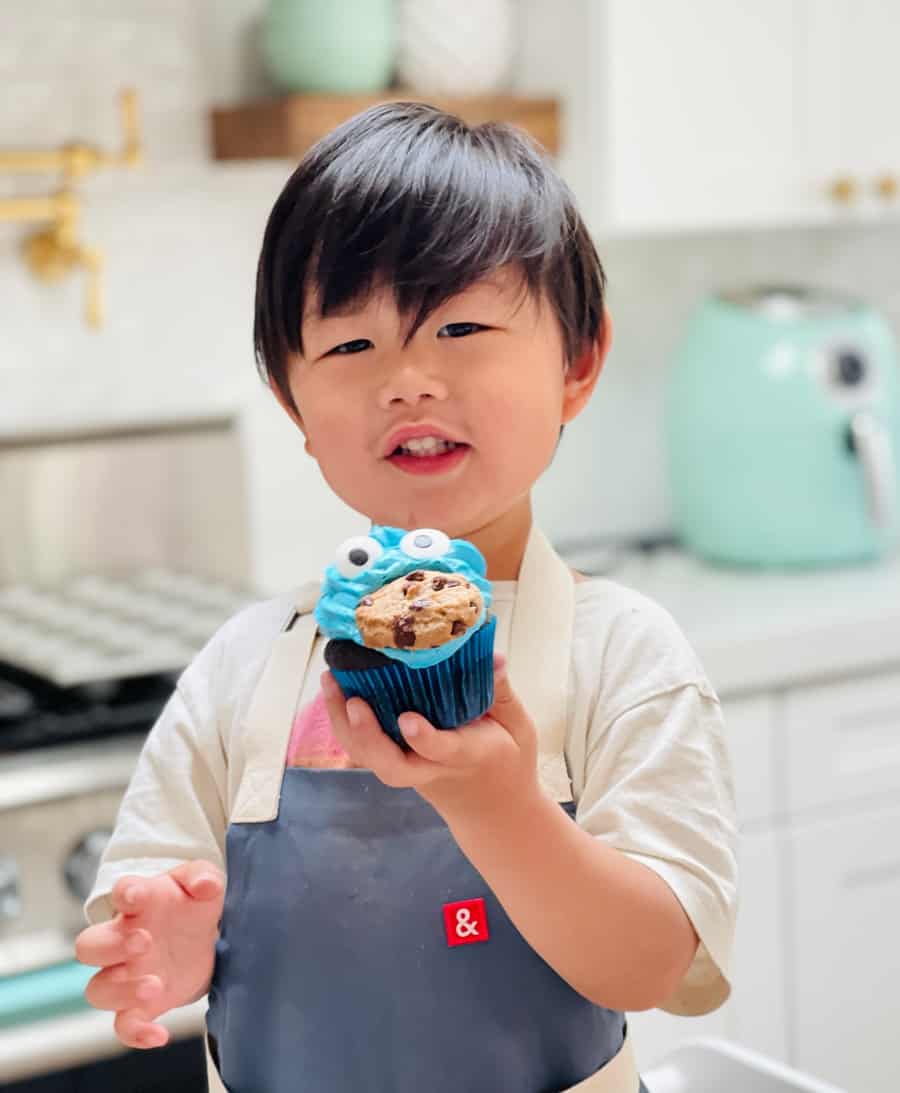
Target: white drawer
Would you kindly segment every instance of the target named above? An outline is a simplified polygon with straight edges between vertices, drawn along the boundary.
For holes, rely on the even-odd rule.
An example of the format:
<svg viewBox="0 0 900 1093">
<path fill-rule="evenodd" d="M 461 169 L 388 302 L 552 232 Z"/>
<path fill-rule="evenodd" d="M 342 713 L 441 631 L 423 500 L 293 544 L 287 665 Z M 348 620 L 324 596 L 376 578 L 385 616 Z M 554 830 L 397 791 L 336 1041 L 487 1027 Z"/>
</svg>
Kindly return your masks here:
<svg viewBox="0 0 900 1093">
<path fill-rule="evenodd" d="M 783 727 L 786 768 L 787 809 L 792 815 L 810 808 L 893 794 L 900 800 L 900 671 L 811 688 L 799 689 L 786 695 Z"/>
<path fill-rule="evenodd" d="M 775 728 L 774 702 L 767 694 L 747 698 L 723 701 L 723 712 L 726 729 L 726 738 L 733 768 L 738 818 L 740 825 L 772 818 L 777 811 L 776 806 L 773 747 Z"/>
</svg>

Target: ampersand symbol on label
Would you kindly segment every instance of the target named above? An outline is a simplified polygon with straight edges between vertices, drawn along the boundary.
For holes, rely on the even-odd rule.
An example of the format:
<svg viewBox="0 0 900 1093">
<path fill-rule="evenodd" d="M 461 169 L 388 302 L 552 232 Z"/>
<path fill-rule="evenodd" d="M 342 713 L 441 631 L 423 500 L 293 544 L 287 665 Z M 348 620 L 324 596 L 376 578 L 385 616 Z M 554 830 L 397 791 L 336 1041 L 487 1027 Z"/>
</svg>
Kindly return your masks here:
<svg viewBox="0 0 900 1093">
<path fill-rule="evenodd" d="M 478 931 L 478 923 L 471 920 L 471 911 L 467 908 L 460 908 L 456 914 L 456 935 L 461 938 L 472 937 L 477 935 Z"/>
<path fill-rule="evenodd" d="M 489 940 L 490 932 L 484 897 L 443 904 L 443 915 L 447 944 L 452 947 L 469 945 L 475 943 L 483 943 Z"/>
</svg>

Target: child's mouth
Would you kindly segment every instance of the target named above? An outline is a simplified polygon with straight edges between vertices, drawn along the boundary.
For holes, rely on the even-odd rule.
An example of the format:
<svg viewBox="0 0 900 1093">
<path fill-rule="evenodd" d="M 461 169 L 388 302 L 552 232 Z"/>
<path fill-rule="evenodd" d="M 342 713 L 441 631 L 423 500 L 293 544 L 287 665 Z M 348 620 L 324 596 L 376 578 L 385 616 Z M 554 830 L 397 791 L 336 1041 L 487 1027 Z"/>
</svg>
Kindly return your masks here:
<svg viewBox="0 0 900 1093">
<path fill-rule="evenodd" d="M 455 442 L 433 437 L 411 439 L 402 445 L 398 445 L 388 457 L 388 462 L 404 472 L 415 474 L 433 474 L 445 472 L 454 468 L 462 462 L 470 448 L 467 444 Z"/>
</svg>

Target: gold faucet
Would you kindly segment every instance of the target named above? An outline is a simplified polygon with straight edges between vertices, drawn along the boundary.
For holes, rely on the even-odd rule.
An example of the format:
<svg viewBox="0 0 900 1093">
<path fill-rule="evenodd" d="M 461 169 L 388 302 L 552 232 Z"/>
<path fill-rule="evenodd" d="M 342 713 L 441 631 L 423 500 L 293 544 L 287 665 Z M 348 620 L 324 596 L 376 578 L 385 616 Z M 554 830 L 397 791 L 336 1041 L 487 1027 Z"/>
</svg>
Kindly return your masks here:
<svg viewBox="0 0 900 1093">
<path fill-rule="evenodd" d="M 102 284 L 103 253 L 98 249 L 81 244 L 78 240 L 79 200 L 71 184 L 93 171 L 107 166 L 135 166 L 142 161 L 140 142 L 137 93 L 129 88 L 121 93 L 120 100 L 124 138 L 123 150 L 117 154 L 107 153 L 91 145 L 79 142 L 71 143 L 54 150 L 38 151 L 0 151 L 0 171 L 15 172 L 61 171 L 63 184 L 57 192 L 40 197 L 0 198 L 0 222 L 49 221 L 49 226 L 30 234 L 22 243 L 22 251 L 27 264 L 34 274 L 45 281 L 57 281 L 77 267 L 85 271 L 88 279 L 85 306 L 86 322 L 95 329 L 102 324 Z"/>
</svg>

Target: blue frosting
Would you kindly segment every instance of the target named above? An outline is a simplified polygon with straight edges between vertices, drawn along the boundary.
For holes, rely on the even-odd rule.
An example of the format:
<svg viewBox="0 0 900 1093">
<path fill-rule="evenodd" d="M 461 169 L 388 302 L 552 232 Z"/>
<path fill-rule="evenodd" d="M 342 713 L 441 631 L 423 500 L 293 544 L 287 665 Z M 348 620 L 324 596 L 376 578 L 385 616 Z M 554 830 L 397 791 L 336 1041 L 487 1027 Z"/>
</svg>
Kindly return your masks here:
<svg viewBox="0 0 900 1093">
<path fill-rule="evenodd" d="M 346 577 L 333 565 L 327 567 L 315 614 L 319 629 L 328 638 L 351 640 L 362 646 L 363 641 L 355 619 L 356 608 L 362 598 L 394 580 L 416 570 L 432 570 L 458 575 L 477 586 L 483 598 L 484 608 L 478 622 L 463 634 L 436 649 L 416 650 L 385 648 L 378 651 L 413 668 L 426 668 L 451 657 L 484 623 L 491 600 L 491 584 L 486 578 L 486 564 L 482 555 L 474 545 L 464 539 L 451 539 L 449 551 L 438 558 L 415 558 L 404 552 L 399 545 L 408 531 L 374 524 L 367 534 L 382 546 L 384 552 L 368 569 L 352 577 Z"/>
</svg>

